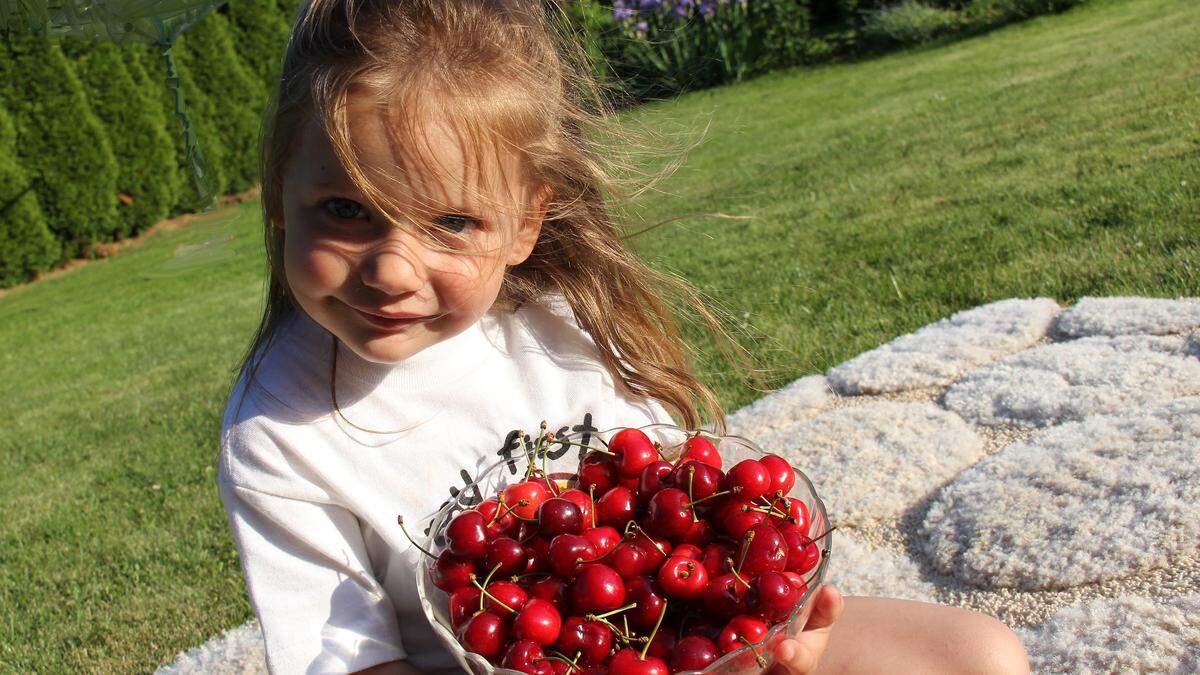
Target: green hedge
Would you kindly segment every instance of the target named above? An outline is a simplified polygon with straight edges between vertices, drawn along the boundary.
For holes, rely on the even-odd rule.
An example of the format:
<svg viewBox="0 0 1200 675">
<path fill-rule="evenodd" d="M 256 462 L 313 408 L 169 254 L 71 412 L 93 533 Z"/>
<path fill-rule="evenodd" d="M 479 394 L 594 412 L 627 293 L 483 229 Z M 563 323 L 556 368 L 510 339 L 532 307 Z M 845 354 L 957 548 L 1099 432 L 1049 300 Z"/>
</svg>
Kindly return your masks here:
<svg viewBox="0 0 1200 675">
<path fill-rule="evenodd" d="M 93 242 L 110 240 L 119 227 L 116 209 L 118 168 L 105 130 L 93 112 L 72 66 L 56 43 L 45 37 L 13 36 L 5 43 L 0 59 L 0 99 L 11 114 L 16 132 L 16 157 L 35 180 L 37 196 L 48 226 L 61 243 L 63 256 L 77 257 Z"/>
<path fill-rule="evenodd" d="M 290 34 L 290 10 L 286 13 L 275 0 L 230 0 L 226 8 L 238 54 L 246 65 L 257 77 L 262 86 L 264 92 L 271 92 L 275 87 L 282 67 L 283 48 Z"/>
<path fill-rule="evenodd" d="M 0 107 L 0 287 L 22 282 L 37 272 L 48 268 L 57 261 L 61 252 L 61 245 L 46 225 L 31 178 L 15 158 L 16 131 L 7 111 Z"/>
<path fill-rule="evenodd" d="M 113 43 L 63 39 L 62 46 L 65 53 L 74 58 L 78 75 L 90 100 L 94 112 L 105 126 L 119 169 L 117 177 L 118 209 L 120 220 L 119 237 L 127 237 L 143 230 L 166 216 L 178 193 L 176 160 L 171 140 L 167 133 L 163 112 L 150 91 L 135 80 L 126 64 L 127 59 L 136 67 L 141 68 Z"/>
</svg>

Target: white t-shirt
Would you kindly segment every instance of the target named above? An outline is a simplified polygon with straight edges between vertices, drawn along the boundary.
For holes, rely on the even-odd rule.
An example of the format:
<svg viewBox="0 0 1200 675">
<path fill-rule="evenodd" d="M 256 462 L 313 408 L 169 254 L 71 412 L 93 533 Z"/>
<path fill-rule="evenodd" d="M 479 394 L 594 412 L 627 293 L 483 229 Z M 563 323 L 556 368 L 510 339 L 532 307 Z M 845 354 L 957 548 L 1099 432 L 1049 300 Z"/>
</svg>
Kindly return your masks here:
<svg viewBox="0 0 1200 675">
<path fill-rule="evenodd" d="M 332 334 L 298 310 L 264 354 L 253 385 L 247 392 L 244 377 L 235 386 L 222 422 L 219 485 L 240 555 L 248 592 L 263 629 L 269 666 L 274 673 L 350 672 L 401 658 L 425 672 L 455 672 L 459 667 L 430 628 L 417 599 L 414 573 L 420 556 L 396 526 L 399 514 L 419 539 L 431 516 L 479 471 L 514 451 L 517 428 L 535 435 L 543 418 L 556 433 L 674 421 L 659 402 L 636 398 L 602 366 L 595 345 L 559 295 L 512 312 L 490 312 L 470 328 L 395 365 L 374 365 L 341 344 L 337 364 L 337 399 L 346 419 L 333 414 L 329 384 Z M 410 430 L 383 434 L 365 433 L 344 421 L 372 430 Z"/>
</svg>

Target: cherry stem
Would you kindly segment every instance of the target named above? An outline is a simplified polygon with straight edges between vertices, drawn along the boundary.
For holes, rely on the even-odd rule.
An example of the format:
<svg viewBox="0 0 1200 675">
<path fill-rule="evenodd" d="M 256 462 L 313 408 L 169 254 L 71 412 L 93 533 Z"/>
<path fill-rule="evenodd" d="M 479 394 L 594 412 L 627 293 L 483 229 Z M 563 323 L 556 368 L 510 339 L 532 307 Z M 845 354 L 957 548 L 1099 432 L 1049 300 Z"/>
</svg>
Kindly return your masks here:
<svg viewBox="0 0 1200 675">
<path fill-rule="evenodd" d="M 500 567 L 500 563 L 496 564 L 485 578 L 484 583 L 481 585 L 475 574 L 469 574 L 469 581 L 481 591 L 480 604 L 480 609 L 483 611 L 484 597 L 486 597 L 515 615 L 515 610 L 497 598 L 487 590 L 485 586 L 489 583 L 492 576 Z"/>
<path fill-rule="evenodd" d="M 766 514 L 770 516 L 775 516 L 787 520 L 792 520 L 789 514 L 775 509 L 773 506 L 769 508 L 759 507 L 747 509 L 748 510 Z"/>
<path fill-rule="evenodd" d="M 750 583 L 735 569 L 731 569 L 731 573 L 737 581 L 741 582 L 745 587 L 750 588 Z"/>
<path fill-rule="evenodd" d="M 749 647 L 755 656 L 756 662 L 759 667 L 763 669 L 766 665 L 766 661 L 761 655 L 755 644 L 751 642 L 744 636 L 738 634 L 738 639 Z"/>
<path fill-rule="evenodd" d="M 725 490 L 710 495 L 697 500 L 691 500 L 687 506 L 693 506 L 696 504 L 712 499 L 732 493 L 730 490 Z"/>
<path fill-rule="evenodd" d="M 615 457 L 617 453 L 604 449 L 598 448 L 578 442 L 565 440 L 566 439 L 560 439 L 555 441 L 569 446 L 574 446 L 584 448 L 603 454 Z"/>
<path fill-rule="evenodd" d="M 596 517 L 595 490 L 595 483 L 588 485 L 589 496 L 591 503 L 590 516 L 591 514 L 592 527 L 594 530 L 597 526 Z"/>
<path fill-rule="evenodd" d="M 626 535 L 631 529 L 636 530 L 646 538 L 649 543 L 655 547 L 657 551 L 665 557 L 667 555 L 667 551 L 642 528 L 638 525 L 636 521 L 631 520 L 627 525 L 626 530 Z"/>
<path fill-rule="evenodd" d="M 815 543 L 815 542 L 820 540 L 827 536 L 835 530 L 837 529 L 837 525 L 835 525 L 830 527 L 830 528 L 820 535 L 816 537 L 811 539 L 810 541 Z"/>
<path fill-rule="evenodd" d="M 748 531 L 744 536 L 741 549 L 735 571 L 740 571 L 748 554 L 748 550 L 754 538 L 755 533 L 752 531 Z"/>
<path fill-rule="evenodd" d="M 667 610 L 667 601 L 664 599 L 662 610 L 648 639 L 641 653 L 640 659 L 645 661 L 649 647 L 662 623 L 662 622 Z"/>
<path fill-rule="evenodd" d="M 413 546 L 431 558 L 437 559 L 437 557 L 426 549 L 418 544 L 407 531 L 404 523 L 404 519 L 402 515 L 397 515 L 397 522 L 406 538 L 408 539 Z"/>
<path fill-rule="evenodd" d="M 693 486 L 695 471 L 693 466 L 688 466 L 688 492 L 689 506 L 696 503 L 693 496 Z M 693 508 L 692 513 L 693 523 L 698 522 L 698 519 Z"/>
<path fill-rule="evenodd" d="M 599 615 L 590 614 L 585 617 L 589 620 L 597 620 L 606 618 L 615 615 L 633 608 L 637 607 L 637 603 L 635 602 Z"/>
</svg>

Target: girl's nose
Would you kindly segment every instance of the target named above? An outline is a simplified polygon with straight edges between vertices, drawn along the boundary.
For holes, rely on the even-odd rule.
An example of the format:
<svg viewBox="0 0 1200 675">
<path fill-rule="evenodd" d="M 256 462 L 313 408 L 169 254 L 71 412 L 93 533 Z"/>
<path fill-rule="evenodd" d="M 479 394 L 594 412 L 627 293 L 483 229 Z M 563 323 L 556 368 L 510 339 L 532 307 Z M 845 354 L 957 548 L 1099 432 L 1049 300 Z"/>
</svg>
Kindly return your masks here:
<svg viewBox="0 0 1200 675">
<path fill-rule="evenodd" d="M 400 246 L 385 246 L 362 261 L 361 272 L 363 283 L 379 290 L 390 296 L 418 290 L 425 284 L 425 268 L 414 251 Z"/>
</svg>

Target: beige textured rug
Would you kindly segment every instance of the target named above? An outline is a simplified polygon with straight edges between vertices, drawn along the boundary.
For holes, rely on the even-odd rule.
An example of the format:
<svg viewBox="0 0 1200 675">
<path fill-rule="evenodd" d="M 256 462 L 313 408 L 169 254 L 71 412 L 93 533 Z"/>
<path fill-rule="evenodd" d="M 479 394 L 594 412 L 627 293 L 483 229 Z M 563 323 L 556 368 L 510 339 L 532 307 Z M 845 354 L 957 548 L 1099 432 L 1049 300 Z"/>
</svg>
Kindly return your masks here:
<svg viewBox="0 0 1200 675">
<path fill-rule="evenodd" d="M 1191 673 L 1200 671 L 1200 299 L 1086 298 L 1065 309 L 1049 298 L 1006 300 L 964 311 L 851 359 L 822 375 L 804 377 L 731 415 L 730 429 L 789 457 L 813 479 L 837 524 L 830 567 L 831 579 L 844 592 L 943 602 L 988 612 L 1015 628 L 1025 642 L 1035 672 L 1140 672 Z M 258 625 L 252 621 L 181 655 L 160 673 L 256 673 L 265 671 Z"/>
</svg>

